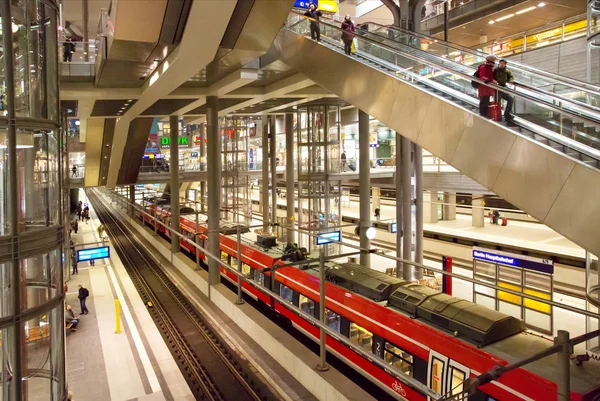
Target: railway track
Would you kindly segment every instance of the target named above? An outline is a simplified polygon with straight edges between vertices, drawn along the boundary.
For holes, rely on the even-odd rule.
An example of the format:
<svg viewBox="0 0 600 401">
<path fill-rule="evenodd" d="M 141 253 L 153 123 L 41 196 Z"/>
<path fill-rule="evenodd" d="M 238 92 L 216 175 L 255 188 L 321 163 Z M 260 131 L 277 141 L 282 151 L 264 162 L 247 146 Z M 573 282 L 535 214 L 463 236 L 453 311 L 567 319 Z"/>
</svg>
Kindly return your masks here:
<svg viewBox="0 0 600 401">
<path fill-rule="evenodd" d="M 281 400 L 274 390 L 262 381 L 254 367 L 230 347 L 210 326 L 204 317 L 187 299 L 166 275 L 157 261 L 144 250 L 139 248 L 131 238 L 131 232 L 123 223 L 114 217 L 93 190 L 86 190 L 87 195 L 113 243 L 115 250 L 124 264 L 135 286 L 156 324 L 196 399 L 214 401 L 237 400 L 262 401 Z"/>
</svg>

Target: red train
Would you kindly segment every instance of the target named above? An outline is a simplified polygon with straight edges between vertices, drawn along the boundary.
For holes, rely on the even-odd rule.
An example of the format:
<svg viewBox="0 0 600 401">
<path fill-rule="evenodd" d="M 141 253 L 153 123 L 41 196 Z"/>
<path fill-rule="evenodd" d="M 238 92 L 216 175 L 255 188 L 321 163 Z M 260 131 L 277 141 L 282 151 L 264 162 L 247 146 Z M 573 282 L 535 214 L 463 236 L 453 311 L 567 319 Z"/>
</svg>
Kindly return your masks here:
<svg viewBox="0 0 600 401">
<path fill-rule="evenodd" d="M 429 288 L 402 280 L 350 263 L 328 263 L 326 291 L 326 321 L 329 327 L 347 337 L 359 347 L 371 352 L 440 393 L 447 394 L 462 390 L 464 380 L 488 371 L 495 366 L 515 362 L 552 345 L 550 341 L 523 329 L 521 321 L 485 307 L 452 297 Z M 279 293 L 285 299 L 318 318 L 319 283 L 317 266 L 290 267 L 277 269 L 275 281 L 271 284 L 271 272 L 261 270 L 280 263 L 285 251 L 281 246 L 266 248 L 256 244 L 256 234 L 245 232 L 241 246 L 243 273 Z M 548 401 L 557 399 L 557 379 L 556 356 L 550 356 L 504 375 L 498 380 L 480 387 L 476 394 L 469 396 L 469 401 Z M 410 388 L 335 339 L 327 337 L 328 350 L 361 374 L 389 393 L 397 393 L 409 400 L 426 400 L 426 396 Z M 591 360 L 579 366 L 571 365 L 571 401 L 600 401 L 600 362 Z M 298 330 L 318 342 L 319 332 L 315 326 L 248 285 L 243 285 L 244 291 L 249 295 L 269 305 L 292 322 Z M 179 227 L 191 239 L 197 239 L 204 248 L 207 244 L 207 231 L 203 217 L 197 228 L 193 211 L 182 209 Z M 230 264 L 236 265 L 237 251 L 237 238 L 234 225 L 223 222 L 220 244 L 222 258 Z M 168 225 L 170 217 L 168 207 L 157 206 L 156 215 Z M 237 282 L 236 276 L 222 268 L 222 277 L 233 283 Z M 184 243 L 181 249 L 195 259 L 194 248 Z M 168 238 L 163 227 L 158 228 Z M 146 223 L 153 226 L 149 218 Z"/>
</svg>

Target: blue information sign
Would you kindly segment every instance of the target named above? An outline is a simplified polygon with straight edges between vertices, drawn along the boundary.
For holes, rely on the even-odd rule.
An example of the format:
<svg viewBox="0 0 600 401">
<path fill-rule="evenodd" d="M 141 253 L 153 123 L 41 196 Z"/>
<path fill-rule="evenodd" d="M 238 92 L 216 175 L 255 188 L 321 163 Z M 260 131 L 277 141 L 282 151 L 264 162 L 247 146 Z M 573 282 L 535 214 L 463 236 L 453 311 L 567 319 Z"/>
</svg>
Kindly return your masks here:
<svg viewBox="0 0 600 401">
<path fill-rule="evenodd" d="M 498 251 L 482 248 L 474 247 L 472 253 L 474 259 L 510 266 L 552 274 L 554 271 L 553 261 L 549 259 L 544 259 Z"/>
<path fill-rule="evenodd" d="M 394 233 L 398 232 L 397 231 L 397 222 L 393 222 L 389 224 L 389 232 Z"/>
<path fill-rule="evenodd" d="M 77 251 L 77 258 L 78 262 L 84 261 L 88 261 L 102 259 L 110 257 L 110 246 L 104 246 L 106 247 L 90 248 Z"/>
<path fill-rule="evenodd" d="M 317 5 L 318 5 L 318 0 L 296 0 L 294 6 L 294 8 L 299 8 L 308 9 L 308 8 L 311 3 Z"/>
<path fill-rule="evenodd" d="M 341 241 L 341 231 L 331 231 L 333 232 L 322 233 L 317 235 L 316 244 L 317 245 L 321 245 L 328 244 L 334 241 Z"/>
</svg>

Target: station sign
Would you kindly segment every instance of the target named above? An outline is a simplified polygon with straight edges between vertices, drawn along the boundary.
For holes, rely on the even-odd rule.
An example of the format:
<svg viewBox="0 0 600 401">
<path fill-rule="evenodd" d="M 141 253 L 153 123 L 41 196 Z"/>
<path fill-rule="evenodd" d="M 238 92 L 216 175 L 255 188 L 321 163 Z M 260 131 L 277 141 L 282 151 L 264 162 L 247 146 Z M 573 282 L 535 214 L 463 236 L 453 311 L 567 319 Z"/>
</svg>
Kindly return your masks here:
<svg viewBox="0 0 600 401">
<path fill-rule="evenodd" d="M 389 223 L 388 227 L 388 231 L 391 233 L 396 233 L 397 231 L 397 222 L 391 222 L 393 223 Z"/>
<path fill-rule="evenodd" d="M 180 137 L 182 136 L 178 137 L 178 142 L 179 146 L 184 147 L 189 147 L 189 138 L 187 137 Z M 170 138 L 168 137 L 161 137 L 160 140 L 161 147 L 165 148 L 170 146 Z"/>
<path fill-rule="evenodd" d="M 472 254 L 474 260 L 480 260 L 488 262 L 530 270 L 551 274 L 554 274 L 554 262 L 550 259 L 545 259 L 516 254 L 477 247 L 473 247 Z"/>
<path fill-rule="evenodd" d="M 322 233 L 317 235 L 316 241 L 316 245 L 323 245 L 331 243 L 334 241 L 339 242 L 341 241 L 341 231 L 331 231 L 333 232 Z"/>
<path fill-rule="evenodd" d="M 338 12 L 339 5 L 337 0 L 295 0 L 294 8 L 308 9 L 310 4 L 315 4 L 321 11 L 330 13 L 334 13 Z"/>
<path fill-rule="evenodd" d="M 110 256 L 110 246 L 105 246 L 103 247 L 91 248 L 79 250 L 77 252 L 77 258 L 78 262 L 85 261 L 89 261 L 107 258 L 111 257 Z"/>
</svg>

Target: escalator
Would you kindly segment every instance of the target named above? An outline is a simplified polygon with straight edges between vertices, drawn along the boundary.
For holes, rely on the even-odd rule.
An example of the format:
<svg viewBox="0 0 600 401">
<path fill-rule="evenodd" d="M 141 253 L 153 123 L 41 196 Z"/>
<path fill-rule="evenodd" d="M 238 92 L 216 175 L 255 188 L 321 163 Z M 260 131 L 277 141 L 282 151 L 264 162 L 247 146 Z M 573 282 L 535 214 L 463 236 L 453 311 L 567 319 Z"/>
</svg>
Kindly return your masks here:
<svg viewBox="0 0 600 401">
<path fill-rule="evenodd" d="M 471 87 L 471 81 L 483 82 L 472 76 L 473 68 L 416 48 L 405 50 L 396 45 L 390 46 L 380 39 L 357 35 L 357 52 L 352 56 L 344 55 L 340 28 L 334 23 L 321 22 L 321 44 L 310 39 L 309 19 L 293 12 L 273 44 L 280 59 L 321 86 L 364 111 L 534 217 L 592 253 L 600 255 L 600 164 L 600 145 L 594 135 L 582 136 L 573 131 L 559 133 L 545 125 L 552 121 L 571 121 L 597 130 L 600 126 L 600 117 L 591 104 L 568 99 L 559 99 L 532 86 L 524 90 L 497 88 L 515 98 L 515 124 L 507 125 L 478 116 L 476 91 Z"/>
</svg>

